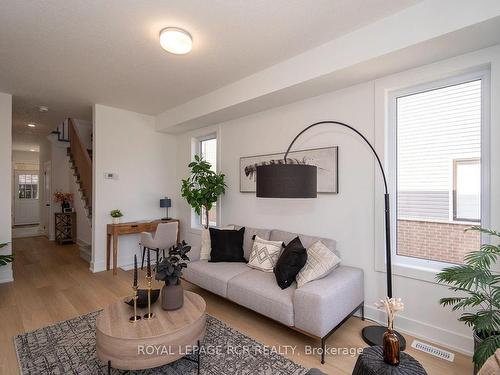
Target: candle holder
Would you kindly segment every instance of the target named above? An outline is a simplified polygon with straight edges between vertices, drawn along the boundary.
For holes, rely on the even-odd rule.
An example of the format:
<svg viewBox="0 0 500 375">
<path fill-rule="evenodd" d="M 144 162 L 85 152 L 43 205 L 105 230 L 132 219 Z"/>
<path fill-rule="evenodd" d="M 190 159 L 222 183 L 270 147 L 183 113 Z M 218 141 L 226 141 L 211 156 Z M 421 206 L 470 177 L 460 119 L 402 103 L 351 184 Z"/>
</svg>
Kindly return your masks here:
<svg viewBox="0 0 500 375">
<path fill-rule="evenodd" d="M 133 316 L 129 318 L 129 322 L 132 323 L 134 323 L 141 319 L 141 316 L 137 315 L 137 302 L 138 296 L 137 289 L 138 289 L 137 285 L 135 285 L 131 288 L 133 289 L 133 294 L 132 298 L 134 303 L 133 302 L 134 308 L 134 314 Z"/>
<path fill-rule="evenodd" d="M 144 314 L 143 318 L 149 320 L 149 319 L 153 319 L 155 317 L 154 313 L 151 312 L 151 300 L 152 280 L 152 276 L 146 276 L 147 283 L 148 287 L 147 289 L 148 303 L 148 313 Z"/>
</svg>

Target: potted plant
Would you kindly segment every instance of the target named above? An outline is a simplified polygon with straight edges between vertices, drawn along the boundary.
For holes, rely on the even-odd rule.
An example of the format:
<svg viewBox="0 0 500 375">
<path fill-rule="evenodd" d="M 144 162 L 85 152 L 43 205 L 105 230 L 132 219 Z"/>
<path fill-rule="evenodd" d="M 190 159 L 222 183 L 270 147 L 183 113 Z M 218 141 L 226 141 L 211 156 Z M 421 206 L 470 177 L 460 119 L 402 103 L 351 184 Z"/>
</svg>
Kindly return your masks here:
<svg viewBox="0 0 500 375">
<path fill-rule="evenodd" d="M 491 266 L 496 263 L 500 254 L 500 245 L 483 244 L 478 251 L 473 251 L 466 255 L 464 264 L 446 268 L 436 275 L 437 281 L 449 285 L 449 289 L 460 294 L 459 295 L 440 299 L 440 303 L 443 307 L 452 306 L 452 311 L 465 310 L 458 320 L 473 328 L 474 348 L 473 361 L 475 365 L 475 374 L 500 345 L 500 275 L 492 273 Z M 481 232 L 496 237 L 500 237 L 500 232 L 475 226 L 467 229 Z"/>
<path fill-rule="evenodd" d="M 189 261 L 189 257 L 186 254 L 191 250 L 191 246 L 187 245 L 185 241 L 182 242 L 171 248 L 167 257 L 161 260 L 161 262 L 157 264 L 155 279 L 166 282 L 162 288 L 161 293 L 161 302 L 163 310 L 175 310 L 180 308 L 183 306 L 184 294 L 180 281 L 182 274 L 182 269 L 187 267 L 186 261 Z"/>
<path fill-rule="evenodd" d="M 112 217 L 112 223 L 115 224 L 119 224 L 121 221 L 121 217 L 123 217 L 123 216 L 122 212 L 118 209 L 115 209 L 110 212 L 110 216 Z"/>
<path fill-rule="evenodd" d="M 220 196 L 225 193 L 226 184 L 225 183 L 225 174 L 214 172 L 211 168 L 211 164 L 198 155 L 195 155 L 194 160 L 188 166 L 191 170 L 191 174 L 189 178 L 182 180 L 181 194 L 195 211 L 199 215 L 205 214 L 205 223 L 201 238 L 203 249 L 210 240 L 209 229 L 209 212 Z"/>
<path fill-rule="evenodd" d="M 6 265 L 11 262 L 13 262 L 13 258 L 14 259 L 13 255 L 0 255 L 0 266 L 2 266 Z M 0 248 L 6 247 L 8 243 L 0 243 Z"/>
<path fill-rule="evenodd" d="M 65 213 L 67 209 L 71 208 L 71 204 L 73 201 L 73 194 L 68 192 L 69 193 L 65 193 L 60 191 L 57 191 L 53 194 L 54 198 L 54 202 L 59 203 L 61 203 L 61 211 Z"/>
</svg>

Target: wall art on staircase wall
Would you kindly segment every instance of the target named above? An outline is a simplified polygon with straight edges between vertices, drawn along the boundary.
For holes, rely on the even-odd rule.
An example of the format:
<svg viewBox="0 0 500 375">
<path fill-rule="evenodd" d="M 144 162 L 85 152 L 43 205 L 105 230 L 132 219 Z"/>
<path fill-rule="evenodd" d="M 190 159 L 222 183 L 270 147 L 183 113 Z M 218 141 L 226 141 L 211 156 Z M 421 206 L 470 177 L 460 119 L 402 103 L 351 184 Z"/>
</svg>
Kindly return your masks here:
<svg viewBox="0 0 500 375">
<path fill-rule="evenodd" d="M 292 151 L 288 154 L 287 160 L 287 164 L 298 164 L 315 165 L 317 168 L 317 193 L 329 193 L 338 194 L 338 146 L 333 147 L 319 148 L 306 150 Z M 284 163 L 283 157 L 285 153 L 278 153 L 254 156 L 240 157 L 240 192 L 256 192 L 256 166 L 277 163 Z"/>
</svg>

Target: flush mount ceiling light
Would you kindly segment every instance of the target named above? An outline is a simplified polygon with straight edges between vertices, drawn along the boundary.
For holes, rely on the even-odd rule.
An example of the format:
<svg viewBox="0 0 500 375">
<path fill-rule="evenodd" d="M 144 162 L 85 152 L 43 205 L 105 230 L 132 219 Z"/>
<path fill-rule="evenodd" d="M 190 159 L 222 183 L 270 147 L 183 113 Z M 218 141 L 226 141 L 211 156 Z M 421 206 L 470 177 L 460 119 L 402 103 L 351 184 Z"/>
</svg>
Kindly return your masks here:
<svg viewBox="0 0 500 375">
<path fill-rule="evenodd" d="M 49 112 L 47 111 L 49 110 L 47 106 L 39 106 L 39 111 L 43 113 L 45 112 Z"/>
<path fill-rule="evenodd" d="M 28 123 L 27 126 L 32 128 L 36 127 L 36 125 L 32 123 Z"/>
<path fill-rule="evenodd" d="M 192 38 L 190 34 L 186 31 L 179 28 L 171 27 L 167 27 L 160 31 L 160 46 L 168 52 L 175 54 L 185 54 L 189 53 L 192 49 Z"/>
</svg>

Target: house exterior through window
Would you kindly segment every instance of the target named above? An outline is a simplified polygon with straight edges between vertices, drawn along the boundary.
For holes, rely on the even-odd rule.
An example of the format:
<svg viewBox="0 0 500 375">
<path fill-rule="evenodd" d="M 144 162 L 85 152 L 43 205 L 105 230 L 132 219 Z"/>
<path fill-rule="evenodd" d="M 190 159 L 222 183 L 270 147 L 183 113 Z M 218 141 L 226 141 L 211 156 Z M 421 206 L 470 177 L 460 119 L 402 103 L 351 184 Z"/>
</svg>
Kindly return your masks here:
<svg viewBox="0 0 500 375">
<path fill-rule="evenodd" d="M 396 253 L 400 256 L 448 263 L 461 264 L 469 251 L 478 249 L 481 240 L 478 232 L 465 232 L 466 227 L 481 224 L 481 143 L 482 79 L 477 79 L 428 90 L 407 94 L 395 98 L 396 141 L 397 211 L 397 232 Z"/>
<path fill-rule="evenodd" d="M 199 141 L 199 146 L 200 154 L 204 160 L 210 163 L 214 172 L 217 172 L 217 140 L 215 136 L 201 138 Z M 214 203 L 212 208 L 209 212 L 208 221 L 209 226 L 217 226 L 217 203 Z M 205 227 L 206 224 L 206 216 L 204 208 L 200 217 L 200 224 Z"/>
</svg>

